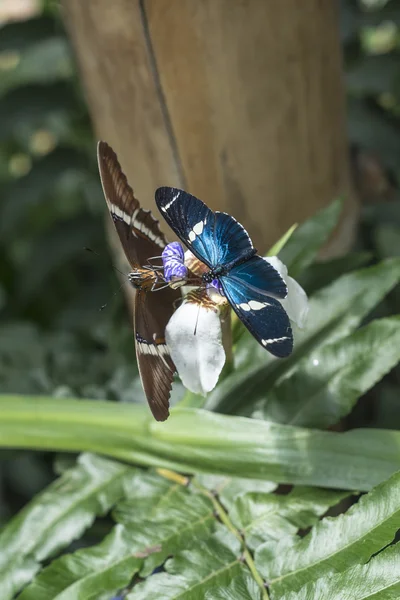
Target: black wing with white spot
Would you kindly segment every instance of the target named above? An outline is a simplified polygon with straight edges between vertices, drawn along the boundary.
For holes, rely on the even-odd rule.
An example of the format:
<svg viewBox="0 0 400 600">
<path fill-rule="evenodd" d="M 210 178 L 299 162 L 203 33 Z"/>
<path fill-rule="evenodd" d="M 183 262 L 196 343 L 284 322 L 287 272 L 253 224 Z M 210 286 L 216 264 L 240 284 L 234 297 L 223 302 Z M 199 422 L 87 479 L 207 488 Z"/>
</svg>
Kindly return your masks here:
<svg viewBox="0 0 400 600">
<path fill-rule="evenodd" d="M 243 323 L 262 346 L 275 356 L 283 358 L 290 355 L 293 348 L 293 336 L 289 319 L 278 298 L 284 299 L 287 294 L 287 287 L 279 274 L 268 262 L 257 256 L 231 270 L 228 276 L 224 276 L 220 279 L 225 295 L 238 316 Z"/>
<path fill-rule="evenodd" d="M 234 262 L 244 255 L 248 255 L 251 251 L 255 252 L 251 241 L 245 229 L 232 217 L 226 213 L 214 212 L 210 209 L 199 199 L 177 188 L 162 187 L 157 190 L 155 196 L 157 206 L 169 225 L 187 247 L 203 262 L 210 268 Z"/>
</svg>

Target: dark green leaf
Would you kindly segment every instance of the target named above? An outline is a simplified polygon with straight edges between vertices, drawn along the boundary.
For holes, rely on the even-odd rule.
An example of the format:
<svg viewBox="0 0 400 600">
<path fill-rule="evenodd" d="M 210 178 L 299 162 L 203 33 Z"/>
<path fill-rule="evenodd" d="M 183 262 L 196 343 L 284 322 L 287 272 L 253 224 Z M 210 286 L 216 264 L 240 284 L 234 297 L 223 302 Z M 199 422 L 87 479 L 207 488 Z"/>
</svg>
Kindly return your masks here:
<svg viewBox="0 0 400 600">
<path fill-rule="evenodd" d="M 344 416 L 350 412 L 360 396 L 366 392 L 400 361 L 400 316 L 374 321 L 350 336 L 316 350 L 300 362 L 294 375 L 285 379 L 271 389 L 260 407 L 264 419 L 299 426 L 325 428 L 336 423 Z"/>
<path fill-rule="evenodd" d="M 290 276 L 296 279 L 305 268 L 311 264 L 320 249 L 330 236 L 338 222 L 342 208 L 343 202 L 338 199 L 325 208 L 321 210 L 296 228 L 291 236 L 279 254 L 279 257 L 288 268 Z"/>
<path fill-rule="evenodd" d="M 309 266 L 299 279 L 302 286 L 306 291 L 309 296 L 322 288 L 331 284 L 334 280 L 351 271 L 364 267 L 372 259 L 372 253 L 368 252 L 354 252 L 341 257 L 321 262 L 316 262 Z"/>
<path fill-rule="evenodd" d="M 99 545 L 89 549 L 79 550 L 73 554 L 64 556 L 55 561 L 38 575 L 34 580 L 21 594 L 18 600 L 72 600 L 80 598 L 87 600 L 91 599 L 110 598 L 112 594 L 129 584 L 134 574 L 138 572 L 143 562 L 140 557 L 136 557 L 133 551 L 134 539 L 123 526 L 117 525 L 109 536 Z"/>
<path fill-rule="evenodd" d="M 78 458 L 78 465 L 65 472 L 62 476 L 36 497 L 13 519 L 9 522 L 0 535 L 0 574 L 2 585 L 1 597 L 5 600 L 11 599 L 18 590 L 32 578 L 39 568 L 42 562 L 80 536 L 85 529 L 91 525 L 96 515 L 106 513 L 114 503 L 122 497 L 124 480 L 133 472 L 131 468 L 105 459 L 87 454 Z"/>
</svg>

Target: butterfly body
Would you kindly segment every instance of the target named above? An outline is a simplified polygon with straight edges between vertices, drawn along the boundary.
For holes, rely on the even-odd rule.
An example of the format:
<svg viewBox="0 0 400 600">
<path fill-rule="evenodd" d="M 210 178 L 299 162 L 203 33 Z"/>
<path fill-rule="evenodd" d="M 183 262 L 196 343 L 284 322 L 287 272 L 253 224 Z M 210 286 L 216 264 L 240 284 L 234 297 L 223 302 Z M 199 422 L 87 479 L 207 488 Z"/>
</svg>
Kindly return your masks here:
<svg viewBox="0 0 400 600">
<path fill-rule="evenodd" d="M 136 355 L 140 375 L 145 394 L 152 412 L 156 420 L 162 421 L 169 417 L 169 399 L 173 376 L 176 370 L 165 341 L 165 328 L 174 311 L 176 302 L 181 296 L 180 292 L 164 285 L 161 272 L 149 265 L 149 259 L 159 255 L 167 243 L 165 238 L 159 227 L 158 222 L 149 211 L 142 209 L 126 179 L 116 155 L 110 146 L 104 142 L 98 142 L 98 163 L 104 193 L 111 217 L 128 261 L 131 267 L 131 271 L 128 276 L 129 281 L 136 290 L 134 302 L 134 320 Z"/>
<path fill-rule="evenodd" d="M 232 260 L 228 263 L 214 267 L 207 272 L 203 274 L 202 278 L 205 283 L 211 283 L 214 279 L 218 279 L 222 276 L 226 275 L 236 266 L 240 265 L 248 260 L 258 252 L 255 248 L 252 248 L 247 251 L 245 251 L 236 258 Z"/>
<path fill-rule="evenodd" d="M 149 267 L 148 268 L 144 267 L 145 268 L 138 268 L 131 271 L 128 275 L 129 282 L 137 289 L 140 289 L 144 291 L 154 291 L 158 282 L 160 281 L 160 274 L 155 270 Z"/>
<path fill-rule="evenodd" d="M 199 199 L 181 190 L 174 188 L 164 187 L 157 190 L 155 196 L 157 205 L 169 225 L 196 257 L 210 269 L 202 277 L 205 284 L 218 280 L 225 296 L 240 319 L 260 344 L 275 356 L 286 357 L 293 351 L 293 337 L 289 319 L 280 302 L 287 296 L 287 287 L 277 270 L 269 263 L 258 255 L 246 230 L 232 217 L 225 213 L 211 210 Z"/>
</svg>

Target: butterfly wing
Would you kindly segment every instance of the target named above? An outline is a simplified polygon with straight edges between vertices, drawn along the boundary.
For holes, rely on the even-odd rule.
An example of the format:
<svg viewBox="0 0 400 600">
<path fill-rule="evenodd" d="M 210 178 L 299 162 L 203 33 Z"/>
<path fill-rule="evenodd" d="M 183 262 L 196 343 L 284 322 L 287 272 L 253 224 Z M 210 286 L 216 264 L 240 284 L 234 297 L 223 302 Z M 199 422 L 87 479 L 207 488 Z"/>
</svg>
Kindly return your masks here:
<svg viewBox="0 0 400 600">
<path fill-rule="evenodd" d="M 278 298 L 284 298 L 287 294 L 287 288 L 279 273 L 266 261 L 260 257 L 256 256 L 232 269 L 227 276 L 223 276 L 220 280 L 225 294 L 232 307 L 240 319 L 260 344 L 276 357 L 286 357 L 291 354 L 293 347 L 293 336 L 289 319 Z"/>
<path fill-rule="evenodd" d="M 213 235 L 215 215 L 202 201 L 182 190 L 175 188 L 163 187 L 157 189 L 155 193 L 156 204 L 170 227 L 182 241 L 193 253 L 198 258 L 210 268 L 216 264 L 216 247 Z"/>
<path fill-rule="evenodd" d="M 134 324 L 137 361 L 143 387 L 147 400 L 154 417 L 158 421 L 165 421 L 169 415 L 169 399 L 174 374 L 176 370 L 165 341 L 165 328 L 173 312 L 174 301 L 180 296 L 179 292 L 170 288 L 166 288 L 154 293 L 148 293 L 140 289 L 137 292 L 135 299 Z"/>
<path fill-rule="evenodd" d="M 148 403 L 155 418 L 161 421 L 167 419 L 169 414 L 169 397 L 175 368 L 165 342 L 165 328 L 174 311 L 174 303 L 181 296 L 179 290 L 165 289 L 154 292 L 138 289 L 135 297 L 134 312 L 135 341 L 137 360 L 142 383 Z M 160 254 L 167 242 L 159 228 L 158 221 L 147 211 L 141 208 L 130 187 L 113 150 L 104 142 L 98 142 L 98 161 L 103 189 L 109 210 L 127 258 L 133 268 L 141 267 L 147 263 L 149 258 Z"/>
<path fill-rule="evenodd" d="M 99 141 L 97 154 L 99 168 L 103 190 L 110 213 L 128 261 L 133 268 L 145 265 L 150 257 L 160 255 L 167 242 L 159 227 L 158 221 L 152 216 L 151 212 L 141 208 L 139 202 L 135 197 L 132 189 L 129 185 L 118 161 L 117 156 L 110 146 L 105 141 Z"/>
<path fill-rule="evenodd" d="M 246 231 L 234 218 L 227 214 L 210 210 L 201 200 L 177 188 L 162 187 L 156 190 L 155 197 L 157 206 L 169 225 L 187 247 L 203 262 L 210 268 L 230 262 L 251 251 L 256 252 Z"/>
</svg>

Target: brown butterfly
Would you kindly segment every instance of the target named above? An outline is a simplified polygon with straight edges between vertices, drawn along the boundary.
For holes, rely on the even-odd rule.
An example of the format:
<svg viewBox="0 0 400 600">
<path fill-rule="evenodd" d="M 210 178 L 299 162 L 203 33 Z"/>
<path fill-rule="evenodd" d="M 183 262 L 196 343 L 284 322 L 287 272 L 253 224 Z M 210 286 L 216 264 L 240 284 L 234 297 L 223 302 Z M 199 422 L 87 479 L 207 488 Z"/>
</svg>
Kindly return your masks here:
<svg viewBox="0 0 400 600">
<path fill-rule="evenodd" d="M 132 268 L 129 279 L 136 290 L 134 305 L 134 320 L 136 355 L 143 388 L 153 415 L 157 421 L 167 420 L 169 413 L 169 398 L 174 374 L 176 370 L 165 341 L 165 328 L 174 311 L 174 307 L 181 294 L 178 290 L 167 287 L 159 290 L 163 283 L 160 279 L 160 272 L 149 265 L 149 259 L 160 255 L 167 243 L 157 221 L 150 212 L 141 208 L 122 170 L 115 153 L 107 143 L 100 141 L 98 145 L 98 164 L 104 193 L 111 216 L 126 256 Z"/>
</svg>

